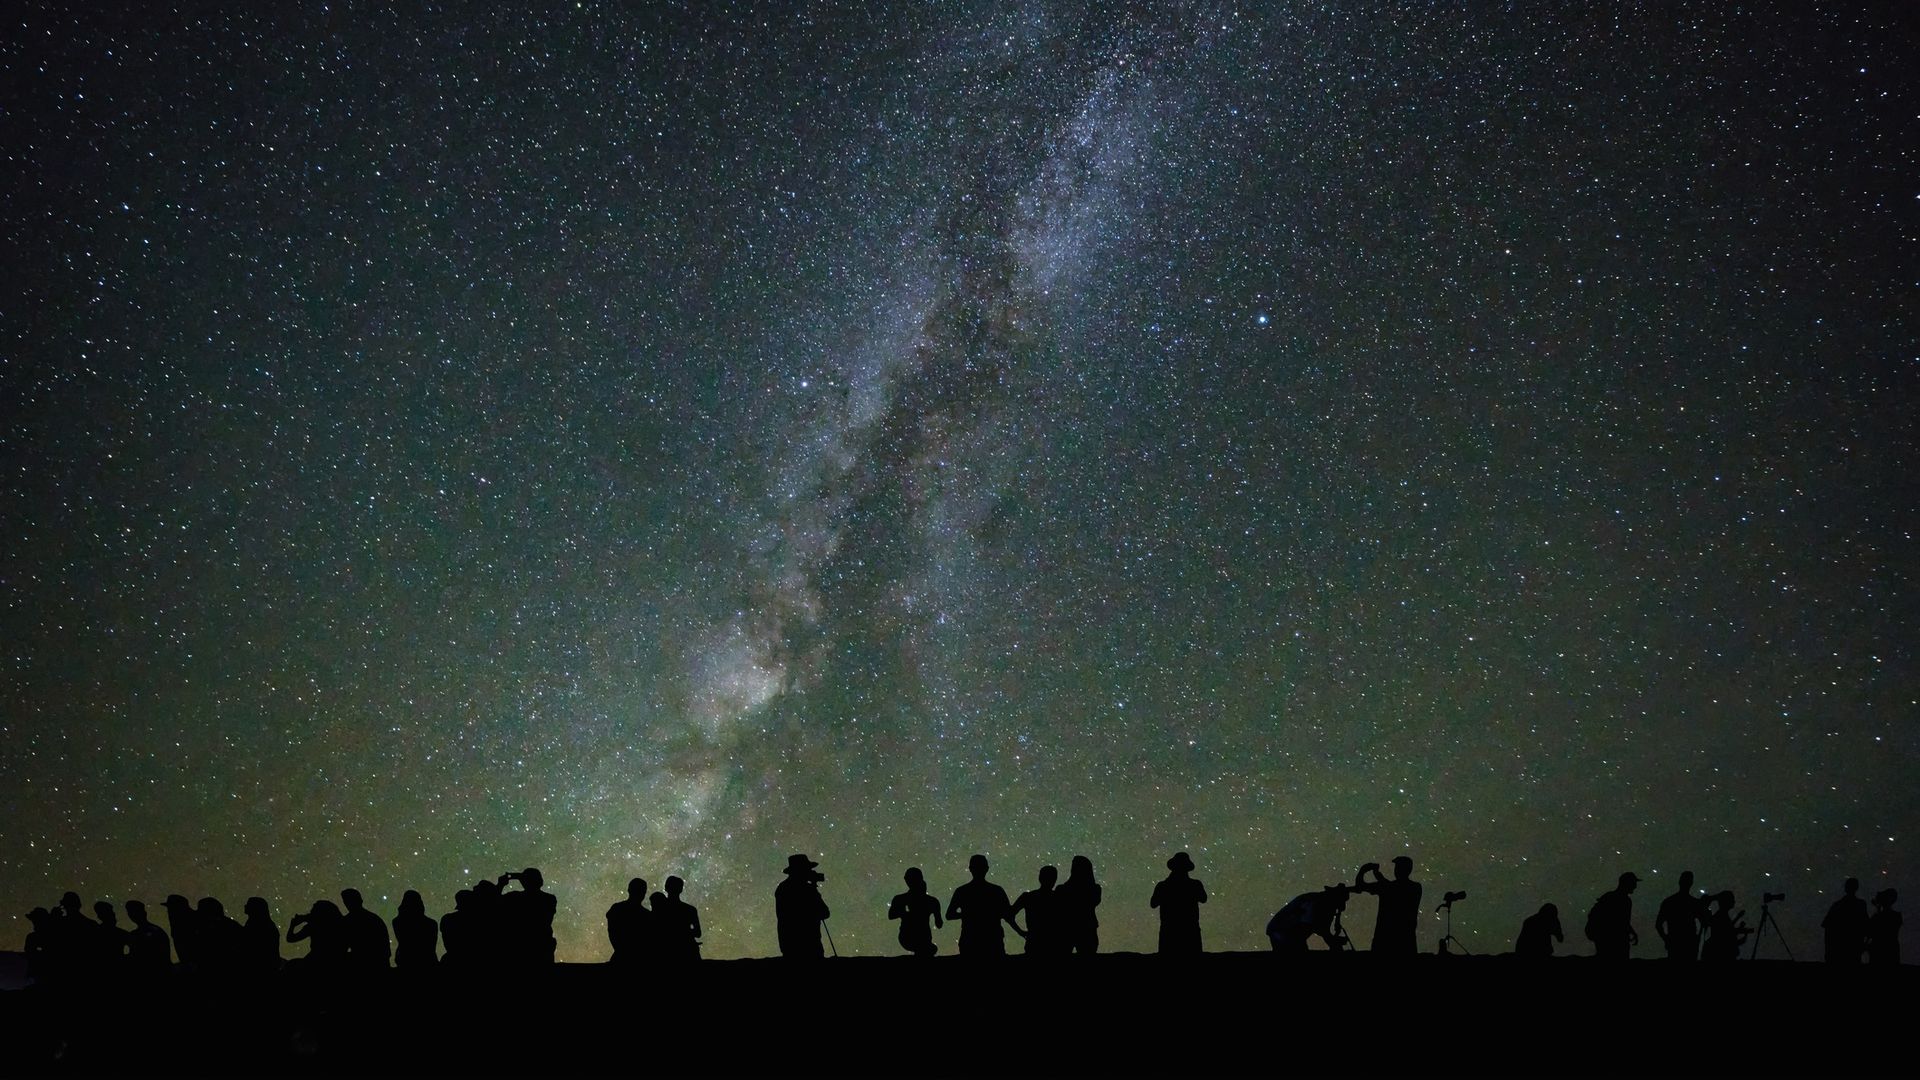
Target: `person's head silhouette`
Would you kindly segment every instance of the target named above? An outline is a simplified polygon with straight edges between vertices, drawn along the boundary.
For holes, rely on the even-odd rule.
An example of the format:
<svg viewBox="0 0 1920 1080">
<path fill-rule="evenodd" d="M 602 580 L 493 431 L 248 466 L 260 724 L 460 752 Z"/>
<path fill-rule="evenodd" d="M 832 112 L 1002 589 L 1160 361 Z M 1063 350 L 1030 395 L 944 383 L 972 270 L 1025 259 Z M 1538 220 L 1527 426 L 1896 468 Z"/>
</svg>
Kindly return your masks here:
<svg viewBox="0 0 1920 1080">
<path fill-rule="evenodd" d="M 1089 857 L 1082 855 L 1077 855 L 1072 858 L 1070 865 L 1070 879 L 1091 879 L 1094 869 Z"/>
<path fill-rule="evenodd" d="M 250 921 L 270 921 L 270 909 L 268 903 L 264 898 L 256 896 L 248 899 L 244 906 L 244 912 Z"/>
<path fill-rule="evenodd" d="M 1403 880 L 1409 878 L 1413 868 L 1413 860 L 1408 856 L 1403 855 L 1395 858 L 1393 862 L 1396 879 Z"/>
<path fill-rule="evenodd" d="M 1891 888 L 1880 890 L 1872 902 L 1874 906 L 1889 910 L 1897 901 L 1897 891 Z"/>
<path fill-rule="evenodd" d="M 148 914 L 143 901 L 137 900 L 130 900 L 125 902 L 124 906 L 130 920 L 135 926 L 145 926 L 148 922 Z"/>
<path fill-rule="evenodd" d="M 983 854 L 974 854 L 969 861 L 969 873 L 976 880 L 983 880 L 988 872 L 989 868 L 989 862 Z"/>
<path fill-rule="evenodd" d="M 225 918 L 224 907 L 221 901 L 216 898 L 209 896 L 201 899 L 196 910 L 198 915 L 205 919 L 216 921 Z"/>
<path fill-rule="evenodd" d="M 94 909 L 97 920 L 104 926 L 113 927 L 118 924 L 114 907 L 111 902 L 102 900 L 95 903 Z"/>
<path fill-rule="evenodd" d="M 1177 853 L 1168 860 L 1166 865 L 1172 873 L 1184 876 L 1191 873 L 1196 866 L 1187 852 L 1182 851 Z"/>
<path fill-rule="evenodd" d="M 68 891 L 63 894 L 59 905 L 64 915 L 71 917 L 84 917 L 82 913 L 82 902 L 77 892 Z"/>
<path fill-rule="evenodd" d="M 1038 880 L 1044 891 L 1053 889 L 1058 879 L 1058 871 L 1056 866 L 1046 865 L 1039 869 Z"/>
<path fill-rule="evenodd" d="M 1618 881 L 1618 891 L 1631 894 L 1635 890 L 1639 880 L 1636 874 L 1629 872 L 1620 874 Z"/>
<path fill-rule="evenodd" d="M 531 892 L 541 891 L 544 881 L 541 871 L 537 868 L 527 867 L 520 873 L 519 878 L 525 890 Z"/>
<path fill-rule="evenodd" d="M 403 898 L 398 907 L 398 914 L 404 916 L 423 916 L 425 912 L 424 899 L 418 891 L 409 889 L 403 894 Z"/>
<path fill-rule="evenodd" d="M 647 894 L 648 884 L 644 879 L 637 877 L 630 880 L 627 886 L 627 895 L 630 900 L 643 900 Z"/>
<path fill-rule="evenodd" d="M 1686 870 L 1680 874 L 1678 881 L 1679 892 L 1683 894 L 1691 895 L 1695 879 L 1694 871 Z"/>
<path fill-rule="evenodd" d="M 342 890 L 340 894 L 344 906 L 349 913 L 360 911 L 364 906 L 364 900 L 361 893 L 356 889 L 348 888 Z"/>
<path fill-rule="evenodd" d="M 679 876 L 669 876 L 665 881 L 664 886 L 666 893 L 669 897 L 677 900 L 683 891 L 685 883 Z"/>
<path fill-rule="evenodd" d="M 1851 897 L 1855 896 L 1859 890 L 1860 884 L 1859 879 L 1850 876 L 1845 882 L 1843 887 L 1846 896 Z"/>
<path fill-rule="evenodd" d="M 922 870 L 917 867 L 910 867 L 905 872 L 904 879 L 909 891 L 913 893 L 923 893 L 928 891 Z"/>
</svg>

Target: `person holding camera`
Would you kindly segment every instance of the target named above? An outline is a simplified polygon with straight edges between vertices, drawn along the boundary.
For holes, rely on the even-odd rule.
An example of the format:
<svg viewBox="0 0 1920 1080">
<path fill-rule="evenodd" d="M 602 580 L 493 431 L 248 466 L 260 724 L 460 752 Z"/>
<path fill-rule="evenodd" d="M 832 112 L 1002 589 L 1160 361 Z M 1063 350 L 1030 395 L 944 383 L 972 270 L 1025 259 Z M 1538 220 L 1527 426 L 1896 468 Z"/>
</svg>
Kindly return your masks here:
<svg viewBox="0 0 1920 1080">
<path fill-rule="evenodd" d="M 792 854 L 783 873 L 788 878 L 775 889 L 777 932 L 782 957 L 824 959 L 825 950 L 822 944 L 822 925 L 831 912 L 818 891 L 818 885 L 827 878 L 816 870 L 819 864 L 804 854 Z"/>
<path fill-rule="evenodd" d="M 1010 927 L 1023 939 L 1027 932 L 1013 922 L 1012 906 L 1004 888 L 985 879 L 990 867 L 984 854 L 973 854 L 969 861 L 970 880 L 956 889 L 951 898 L 946 913 L 947 920 L 959 920 L 961 928 L 957 951 L 963 956 L 1001 956 L 1005 954 L 1003 926 Z"/>
<path fill-rule="evenodd" d="M 1379 863 L 1367 863 L 1357 871 L 1354 891 L 1374 894 L 1379 898 L 1375 930 L 1370 950 L 1376 955 L 1413 956 L 1418 952 L 1417 929 L 1422 892 L 1422 885 L 1410 877 L 1414 860 L 1405 855 L 1394 858 L 1395 876 L 1390 881 L 1381 875 Z M 1370 872 L 1373 880 L 1366 880 Z"/>
<path fill-rule="evenodd" d="M 898 939 L 901 946 L 914 956 L 931 957 L 937 953 L 938 945 L 932 941 L 932 928 L 940 928 L 944 925 L 937 899 L 930 895 L 921 868 L 911 867 L 903 875 L 908 891 L 896 895 L 889 906 L 888 919 L 900 921 Z"/>
</svg>

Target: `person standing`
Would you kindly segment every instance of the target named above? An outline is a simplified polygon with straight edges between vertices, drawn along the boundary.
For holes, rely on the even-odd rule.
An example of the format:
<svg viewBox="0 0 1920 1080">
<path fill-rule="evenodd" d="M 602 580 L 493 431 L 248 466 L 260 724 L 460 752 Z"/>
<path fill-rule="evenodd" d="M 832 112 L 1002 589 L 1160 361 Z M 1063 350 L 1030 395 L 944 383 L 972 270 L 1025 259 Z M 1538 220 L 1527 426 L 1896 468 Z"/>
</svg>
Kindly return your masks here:
<svg viewBox="0 0 1920 1080">
<path fill-rule="evenodd" d="M 1891 888 L 1880 891 L 1873 900 L 1873 906 L 1877 909 L 1868 922 L 1867 952 L 1869 962 L 1875 964 L 1898 965 L 1900 961 L 1899 934 L 1903 921 L 1902 914 L 1892 907 L 1897 901 L 1897 891 Z"/>
<path fill-rule="evenodd" d="M 903 876 L 908 890 L 894 897 L 889 907 L 887 918 L 901 922 L 898 937 L 900 945 L 915 957 L 931 957 L 937 953 L 939 947 L 932 941 L 932 929 L 944 927 L 939 904 L 929 893 L 922 871 L 917 867 L 910 867 Z"/>
<path fill-rule="evenodd" d="M 1160 916 L 1158 951 L 1164 955 L 1197 955 L 1202 952 L 1202 941 L 1198 915 L 1199 905 L 1206 903 L 1208 898 L 1203 883 L 1191 877 L 1195 865 L 1188 854 L 1182 850 L 1168 860 L 1169 875 L 1155 886 L 1149 905 L 1159 910 Z"/>
<path fill-rule="evenodd" d="M 817 872 L 818 863 L 809 859 L 806 854 L 792 854 L 783 873 L 787 878 L 775 890 L 777 932 L 782 957 L 801 959 L 819 959 L 826 956 L 822 941 L 822 926 L 831 913 L 817 888 L 826 877 Z"/>
<path fill-rule="evenodd" d="M 1699 959 L 1701 939 L 1700 929 L 1706 914 L 1706 899 L 1693 896 L 1694 874 L 1690 869 L 1680 875 L 1677 891 L 1663 900 L 1656 915 L 1655 929 L 1665 945 L 1668 958 L 1673 960 L 1692 961 Z"/>
<path fill-rule="evenodd" d="M 1038 875 L 1039 889 L 1024 891 L 1014 902 L 1009 912 L 1009 922 L 1023 911 L 1028 915 L 1025 933 L 1025 952 L 1030 955 L 1052 956 L 1066 954 L 1064 935 L 1060 931 L 1058 915 L 1057 866 L 1047 865 L 1041 868 Z"/>
<path fill-rule="evenodd" d="M 961 956 L 1003 956 L 1005 952 L 1003 926 L 1012 926 L 1016 933 L 1024 937 L 1026 933 L 1012 923 L 1011 906 L 1004 888 L 985 879 L 990 865 L 984 854 L 974 854 L 969 861 L 970 881 L 956 889 L 950 900 L 946 913 L 946 919 L 962 922 L 958 948 Z"/>
<path fill-rule="evenodd" d="M 1395 877 L 1390 881 L 1380 874 L 1378 864 L 1368 863 L 1356 874 L 1355 891 L 1378 895 L 1376 926 L 1371 946 L 1372 953 L 1378 956 L 1413 956 L 1418 952 L 1417 933 L 1422 886 L 1410 876 L 1414 865 L 1411 857 L 1403 855 L 1394 859 Z M 1365 879 L 1370 871 L 1374 879 L 1370 882 Z"/>
<path fill-rule="evenodd" d="M 1832 905 L 1822 924 L 1825 934 L 1825 958 L 1828 963 L 1856 964 L 1861 962 L 1864 950 L 1869 917 L 1866 903 L 1857 895 L 1860 885 L 1858 879 L 1849 877 L 1843 885 L 1844 895 Z"/>
<path fill-rule="evenodd" d="M 1102 898 L 1102 888 L 1094 878 L 1094 866 L 1086 855 L 1075 855 L 1071 862 L 1068 878 L 1059 887 L 1056 899 L 1064 942 L 1064 951 L 1085 955 L 1098 952 L 1099 944 L 1097 910 Z"/>
<path fill-rule="evenodd" d="M 1586 935 L 1595 945 L 1595 956 L 1602 959 L 1625 960 L 1629 958 L 1632 947 L 1638 944 L 1638 936 L 1631 923 L 1631 895 L 1637 887 L 1638 877 L 1630 871 L 1620 875 L 1616 889 L 1601 895 L 1590 910 L 1585 928 Z"/>
</svg>

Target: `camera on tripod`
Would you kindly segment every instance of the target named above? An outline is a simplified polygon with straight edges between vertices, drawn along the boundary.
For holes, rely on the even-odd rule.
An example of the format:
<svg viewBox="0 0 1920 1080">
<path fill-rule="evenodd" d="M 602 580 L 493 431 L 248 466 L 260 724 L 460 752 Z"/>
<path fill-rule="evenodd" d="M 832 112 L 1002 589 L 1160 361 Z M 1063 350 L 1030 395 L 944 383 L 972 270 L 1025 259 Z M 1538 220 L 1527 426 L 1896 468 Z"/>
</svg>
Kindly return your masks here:
<svg viewBox="0 0 1920 1080">
<path fill-rule="evenodd" d="M 1763 893 L 1763 904 L 1777 902 L 1784 902 L 1787 898 L 1785 893 Z"/>
<path fill-rule="evenodd" d="M 1463 889 L 1462 891 L 1446 892 L 1443 897 L 1443 906 L 1450 905 L 1457 901 L 1467 899 L 1467 894 Z"/>
</svg>

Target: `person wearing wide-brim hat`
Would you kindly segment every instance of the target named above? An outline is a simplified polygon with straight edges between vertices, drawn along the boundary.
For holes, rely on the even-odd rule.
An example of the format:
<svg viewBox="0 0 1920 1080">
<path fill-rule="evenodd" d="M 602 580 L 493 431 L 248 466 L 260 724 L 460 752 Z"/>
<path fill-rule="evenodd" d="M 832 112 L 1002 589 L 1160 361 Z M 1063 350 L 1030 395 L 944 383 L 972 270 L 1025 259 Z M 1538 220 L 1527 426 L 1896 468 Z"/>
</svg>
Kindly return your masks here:
<svg viewBox="0 0 1920 1080">
<path fill-rule="evenodd" d="M 831 913 L 818 891 L 818 884 L 825 877 L 817 872 L 818 863 L 799 853 L 790 856 L 783 873 L 787 878 L 775 889 L 777 928 L 781 956 L 791 958 L 822 958 L 825 954 L 821 937 L 823 923 Z"/>
<path fill-rule="evenodd" d="M 1182 850 L 1167 860 L 1169 876 L 1156 885 L 1150 903 L 1160 914 L 1159 953 L 1166 955 L 1198 955 L 1202 950 L 1198 913 L 1199 905 L 1207 902 L 1208 897 L 1203 884 L 1190 876 L 1195 866 L 1190 856 Z"/>
</svg>

